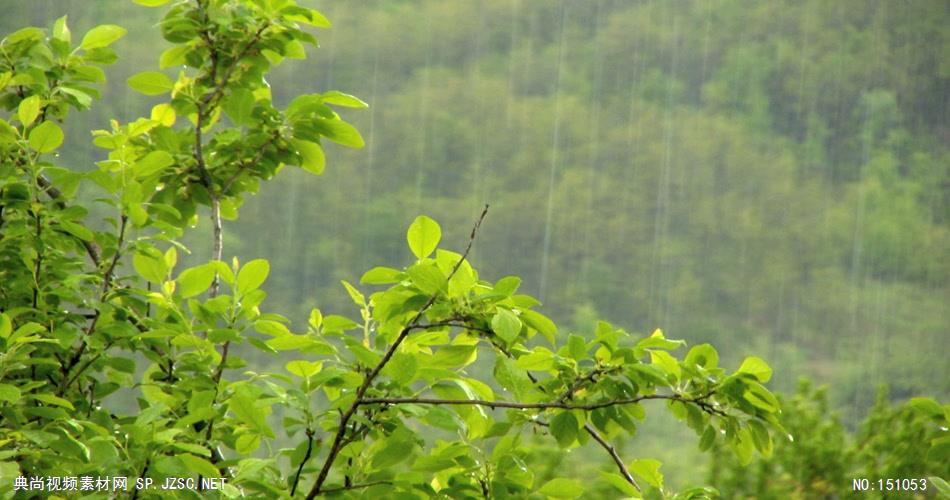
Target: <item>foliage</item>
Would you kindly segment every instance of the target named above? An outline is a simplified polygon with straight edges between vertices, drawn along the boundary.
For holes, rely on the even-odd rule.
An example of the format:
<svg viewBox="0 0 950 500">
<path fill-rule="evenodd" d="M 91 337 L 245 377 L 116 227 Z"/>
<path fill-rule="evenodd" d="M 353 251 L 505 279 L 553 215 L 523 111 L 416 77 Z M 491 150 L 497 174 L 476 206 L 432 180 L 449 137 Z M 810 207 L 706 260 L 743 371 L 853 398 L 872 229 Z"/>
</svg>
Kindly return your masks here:
<svg viewBox="0 0 950 500">
<path fill-rule="evenodd" d="M 839 498 L 859 495 L 874 498 L 905 498 L 909 495 L 949 495 L 944 478 L 950 477 L 948 420 L 950 405 L 941 405 L 929 398 L 914 398 L 899 406 L 890 406 L 886 389 L 880 389 L 877 403 L 856 431 L 849 431 L 838 416 L 829 410 L 826 389 L 812 387 L 810 383 L 802 382 L 796 395 L 782 404 L 783 412 L 779 419 L 794 439 L 790 441 L 777 440 L 774 454 L 750 467 L 743 466 L 726 454 L 713 453 L 714 460 L 710 468 L 710 483 L 738 498 L 782 499 L 787 498 Z M 927 490 L 903 491 L 883 489 L 878 486 L 877 479 L 916 479 L 921 488 L 926 484 Z M 877 492 L 854 491 L 853 479 L 868 479 Z"/>
<path fill-rule="evenodd" d="M 577 479 L 558 477 L 537 485 L 520 441 L 524 433 L 539 429 L 565 450 L 594 441 L 613 462 L 600 478 L 628 496 L 671 495 L 656 459 L 623 459 L 609 440 L 635 430 L 650 401 L 664 402 L 673 416 L 698 432 L 702 448 L 726 442 L 745 464 L 755 451 L 770 455 L 779 402 L 765 386 L 773 372 L 761 358 L 747 357 L 735 372 L 722 368 L 715 348 L 702 343 L 675 357 L 684 342 L 667 339 L 659 329 L 644 339 L 600 321 L 591 338 L 559 334 L 555 323 L 535 309 L 539 301 L 518 291 L 521 279 L 509 275 L 493 283 L 482 279 L 467 259 L 485 208 L 461 254 L 440 248 L 441 227 L 423 215 L 410 225 L 406 241 L 416 259 L 404 268 L 374 267 L 362 276 L 362 284 L 383 287 L 368 295 L 346 281 L 342 285 L 361 313 L 358 320 L 311 310 L 306 329 L 292 329 L 285 317 L 261 310 L 271 264 L 265 259 L 225 262 L 222 219 L 236 217 L 243 198 L 289 164 L 318 175 L 324 169 L 323 139 L 358 148 L 364 140 L 332 107 L 366 107 L 358 98 L 335 91 L 295 97 L 283 110 L 274 106 L 265 74 L 284 58 L 304 58 L 303 44 L 317 41 L 299 25 L 330 26 L 320 13 L 287 0 L 198 0 L 171 4 L 158 26 L 172 46 L 160 55 L 160 70 L 185 65 L 175 76 L 151 69 L 134 74 L 126 83 L 138 92 L 161 98 L 146 117 L 93 132 L 93 143 L 108 153 L 92 170 L 60 167 L 56 152 L 65 139 L 59 123 L 71 109 L 87 109 L 104 77 L 100 67 L 117 59 L 109 45 L 125 35 L 125 29 L 107 24 L 90 29 L 75 46 L 65 18 L 55 21 L 51 34 L 29 27 L 0 40 L 0 102 L 9 113 L 0 123 L 0 422 L 0 495 L 13 497 L 28 478 L 103 476 L 164 479 L 182 477 L 228 480 L 219 490 L 221 496 L 308 497 L 331 494 L 466 497 L 581 496 L 585 489 Z M 210 214 L 212 259 L 189 268 L 178 264 L 183 230 L 196 224 L 205 206 Z M 279 372 L 249 370 L 233 350 L 243 343 L 284 362 Z M 98 221 L 76 190 L 93 183 L 107 215 Z M 468 368 L 481 356 L 494 365 L 490 379 L 475 378 Z M 680 492 L 678 498 L 707 497 L 716 491 L 699 487 Z M 168 491 L 136 489 L 135 496 L 169 496 Z M 164 0 L 135 0 L 149 7 L 163 6 Z M 297 445 L 276 450 L 289 439 Z"/>
</svg>

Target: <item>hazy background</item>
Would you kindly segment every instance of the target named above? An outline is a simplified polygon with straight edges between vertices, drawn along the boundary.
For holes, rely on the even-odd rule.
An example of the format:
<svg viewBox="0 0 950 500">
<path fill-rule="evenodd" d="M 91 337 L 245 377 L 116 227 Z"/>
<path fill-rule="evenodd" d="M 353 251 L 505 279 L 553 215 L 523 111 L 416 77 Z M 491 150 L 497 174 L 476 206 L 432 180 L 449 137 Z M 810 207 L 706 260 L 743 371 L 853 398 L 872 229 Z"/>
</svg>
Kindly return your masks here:
<svg viewBox="0 0 950 500">
<path fill-rule="evenodd" d="M 290 167 L 243 205 L 240 221 L 227 223 L 226 255 L 272 260 L 266 307 L 301 322 L 311 307 L 351 315 L 356 313 L 338 280 L 356 281 L 372 265 L 402 266 L 410 261 L 403 232 L 415 216 L 424 212 L 443 224 L 445 246 L 461 249 L 483 204 L 492 206 L 472 253 L 472 261 L 490 281 L 512 273 L 525 279 L 521 289 L 542 299 L 545 311 L 567 331 L 589 332 L 598 317 L 639 333 L 662 327 L 669 337 L 716 344 L 730 369 L 746 354 L 759 354 L 775 367 L 774 388 L 789 391 L 802 376 L 830 385 L 833 401 L 850 423 L 864 416 L 878 385 L 887 381 L 896 400 L 924 394 L 947 400 L 950 390 L 947 305 L 950 301 L 950 4 L 945 1 L 769 1 L 331 0 L 300 3 L 320 9 L 335 23 L 306 61 L 286 61 L 268 78 L 279 106 L 299 94 L 337 89 L 360 96 L 372 107 L 344 113 L 363 133 L 368 147 L 358 152 L 328 145 L 327 173 L 317 178 Z M 90 128 L 107 128 L 110 116 L 126 120 L 146 114 L 156 100 L 131 93 L 124 82 L 130 74 L 155 68 L 163 42 L 154 26 L 162 13 L 124 1 L 0 1 L 2 33 L 30 24 L 46 27 L 67 11 L 75 38 L 96 23 L 116 23 L 128 28 L 102 102 L 71 119 L 62 164 L 84 170 L 102 154 L 89 144 Z M 648 438 L 635 455 L 663 454 L 671 473 L 694 452 L 656 451 Z M 677 441 L 682 433 L 659 425 L 653 434 L 657 442 Z M 207 236 L 188 238 L 197 257 L 210 255 Z"/>
</svg>

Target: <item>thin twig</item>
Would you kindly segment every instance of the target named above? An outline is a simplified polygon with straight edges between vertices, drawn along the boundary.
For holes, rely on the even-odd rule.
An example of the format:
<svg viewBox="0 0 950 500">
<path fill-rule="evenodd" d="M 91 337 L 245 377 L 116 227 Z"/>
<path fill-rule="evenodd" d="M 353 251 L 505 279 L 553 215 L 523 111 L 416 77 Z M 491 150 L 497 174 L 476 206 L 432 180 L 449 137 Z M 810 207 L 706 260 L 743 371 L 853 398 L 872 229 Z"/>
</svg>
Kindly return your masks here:
<svg viewBox="0 0 950 500">
<path fill-rule="evenodd" d="M 305 431 L 308 438 L 308 445 L 304 456 L 298 467 L 290 493 L 291 497 L 294 495 L 298 486 L 300 477 L 303 469 L 310 457 L 312 452 L 314 437 L 314 431 L 309 428 Z"/>
<path fill-rule="evenodd" d="M 395 353 L 397 349 L 411 331 L 415 329 L 424 315 L 437 299 L 438 294 L 434 294 L 423 305 L 401 331 L 375 368 L 367 375 L 355 394 L 355 400 L 341 417 L 339 426 L 328 454 L 315 483 L 306 498 L 310 500 L 322 492 L 322 488 L 336 457 L 341 450 L 349 421 L 361 405 L 366 392 L 379 374 Z M 488 208 L 486 204 L 471 232 L 468 244 L 464 252 L 447 277 L 447 281 L 450 281 L 468 255 L 470 251 L 478 229 L 487 214 Z"/>
</svg>

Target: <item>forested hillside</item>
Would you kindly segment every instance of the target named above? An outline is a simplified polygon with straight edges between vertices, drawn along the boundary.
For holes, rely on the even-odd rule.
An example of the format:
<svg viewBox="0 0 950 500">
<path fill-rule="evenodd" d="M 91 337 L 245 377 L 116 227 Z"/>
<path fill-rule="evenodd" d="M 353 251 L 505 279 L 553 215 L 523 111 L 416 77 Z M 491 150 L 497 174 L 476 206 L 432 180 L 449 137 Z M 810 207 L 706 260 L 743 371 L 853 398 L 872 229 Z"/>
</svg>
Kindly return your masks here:
<svg viewBox="0 0 950 500">
<path fill-rule="evenodd" d="M 458 241 L 483 203 L 492 203 L 493 215 L 473 255 L 489 275 L 516 270 L 559 318 L 588 331 L 600 315 L 647 332 L 658 325 L 696 342 L 748 343 L 783 366 L 781 385 L 789 390 L 802 375 L 830 384 L 836 401 L 862 412 L 873 402 L 877 384 L 889 381 L 894 396 L 950 392 L 947 303 L 950 298 L 950 147 L 950 63 L 947 59 L 949 11 L 943 2 L 915 2 L 899 7 L 887 2 L 482 2 L 327 2 L 324 8 L 339 27 L 322 38 L 319 71 L 288 64 L 281 75 L 296 87 L 346 88 L 370 102 L 371 109 L 354 118 L 367 137 L 367 152 L 340 155 L 343 164 L 316 180 L 295 172 L 247 204 L 237 233 L 244 256 L 280 255 L 274 301 L 297 315 L 333 295 L 340 279 L 355 279 L 369 263 L 393 260 L 403 251 L 393 230 L 423 210 L 441 217 Z"/>
<path fill-rule="evenodd" d="M 358 311 L 342 291 L 340 280 L 354 283 L 373 265 L 406 261 L 404 229 L 422 212 L 440 221 L 448 243 L 462 248 L 484 204 L 492 208 L 468 258 L 492 282 L 510 273 L 523 277 L 522 290 L 538 297 L 562 331 L 592 337 L 598 318 L 647 334 L 658 327 L 692 345 L 709 342 L 719 347 L 729 367 L 755 352 L 775 366 L 775 389 L 792 392 L 802 377 L 830 387 L 825 404 L 842 412 L 841 429 L 855 430 L 875 404 L 882 383 L 895 403 L 923 394 L 944 402 L 950 395 L 950 137 L 950 4 L 943 1 L 775 1 L 483 0 L 464 2 L 425 0 L 328 0 L 302 3 L 322 10 L 335 28 L 317 33 L 321 45 L 306 62 L 286 60 L 269 77 L 277 107 L 304 93 L 340 88 L 365 100 L 371 107 L 346 115 L 367 141 L 361 152 L 325 145 L 333 164 L 319 178 L 289 167 L 239 207 L 240 219 L 226 223 L 226 249 L 243 260 L 270 258 L 267 307 L 304 325 L 312 307 L 357 317 Z M 104 154 L 89 143 L 88 129 L 108 128 L 108 118 L 134 119 L 160 100 L 131 93 L 125 82 L 130 75 L 154 66 L 161 40 L 152 12 L 125 1 L 1 1 L 0 33 L 8 33 L 28 24 L 46 26 L 66 12 L 77 34 L 100 22 L 122 24 L 130 33 L 114 45 L 121 57 L 108 71 L 107 98 L 90 111 L 70 116 L 61 162 L 86 170 Z M 211 257 L 206 244 L 209 222 L 201 218 L 189 261 L 202 262 Z"/>
</svg>

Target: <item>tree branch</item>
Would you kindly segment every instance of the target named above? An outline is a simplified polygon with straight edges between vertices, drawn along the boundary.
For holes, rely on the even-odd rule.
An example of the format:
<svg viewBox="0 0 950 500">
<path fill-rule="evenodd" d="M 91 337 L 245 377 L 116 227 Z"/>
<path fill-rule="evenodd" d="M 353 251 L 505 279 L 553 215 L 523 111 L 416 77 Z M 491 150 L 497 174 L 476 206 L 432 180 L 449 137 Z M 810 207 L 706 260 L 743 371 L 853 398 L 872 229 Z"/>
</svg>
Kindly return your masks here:
<svg viewBox="0 0 950 500">
<path fill-rule="evenodd" d="M 592 438 L 600 444 L 608 453 L 617 466 L 619 470 L 625 479 L 638 490 L 643 491 L 640 487 L 627 468 L 622 458 L 619 454 L 614 446 L 601 436 L 590 422 L 585 422 L 584 428 Z"/>
<path fill-rule="evenodd" d="M 341 450 L 349 421 L 362 404 L 366 392 L 379 374 L 395 353 L 399 346 L 412 330 L 416 329 L 423 316 L 434 303 L 439 294 L 434 294 L 423 305 L 401 331 L 393 343 L 373 370 L 367 374 L 363 382 L 357 390 L 355 400 L 341 417 L 340 422 L 332 445 L 315 483 L 306 498 L 311 500 L 323 491 L 322 488 L 336 457 Z M 467 247 L 459 260 L 448 275 L 447 281 L 450 281 L 468 255 L 470 251 L 478 229 L 487 214 L 489 205 L 485 205 L 471 232 Z"/>
<path fill-rule="evenodd" d="M 686 398 L 677 394 L 666 395 L 660 394 L 652 394 L 631 398 L 603 401 L 594 403 L 578 404 L 559 401 L 534 403 L 503 401 L 492 401 L 477 399 L 454 400 L 450 399 L 410 397 L 392 398 L 394 397 L 361 398 L 355 404 L 359 405 L 382 404 L 394 405 L 403 404 L 446 405 L 461 405 L 482 406 L 494 409 L 501 408 L 529 410 L 528 409 L 546 410 L 551 409 L 578 410 L 585 410 L 589 411 L 608 407 L 635 404 L 647 400 L 664 400 L 677 401 L 685 403 L 697 403 L 696 399 Z"/>
</svg>

